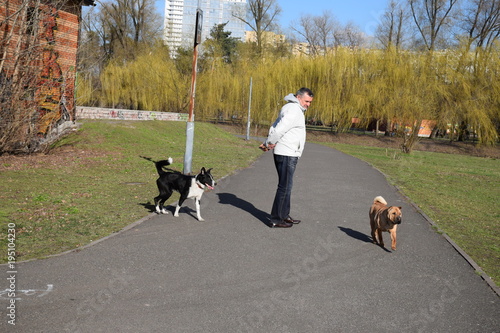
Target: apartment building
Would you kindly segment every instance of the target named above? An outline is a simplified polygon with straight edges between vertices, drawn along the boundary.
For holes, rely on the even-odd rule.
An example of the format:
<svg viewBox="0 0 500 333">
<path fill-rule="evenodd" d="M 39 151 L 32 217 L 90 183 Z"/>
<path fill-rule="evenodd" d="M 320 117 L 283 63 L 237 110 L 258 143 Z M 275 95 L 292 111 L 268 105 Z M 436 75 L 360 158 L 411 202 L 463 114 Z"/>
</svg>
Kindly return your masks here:
<svg viewBox="0 0 500 333">
<path fill-rule="evenodd" d="M 240 38 L 243 42 L 245 35 L 245 24 L 240 20 L 234 17 L 233 14 L 238 13 L 243 16 L 246 11 L 246 0 L 166 0 L 165 6 L 164 31 L 164 40 L 167 45 L 170 46 L 173 52 L 179 47 L 192 47 L 194 40 L 196 13 L 198 7 L 203 11 L 203 19 L 202 42 L 210 36 L 210 30 L 216 25 L 226 23 L 225 30 L 232 32 L 231 37 Z"/>
<path fill-rule="evenodd" d="M 269 31 L 263 31 L 262 39 L 264 45 L 276 45 L 285 43 L 286 39 L 285 35 L 281 34 L 277 34 L 273 32 Z M 246 31 L 245 34 L 245 39 L 244 41 L 248 43 L 256 43 L 257 41 L 257 36 L 255 31 Z"/>
</svg>

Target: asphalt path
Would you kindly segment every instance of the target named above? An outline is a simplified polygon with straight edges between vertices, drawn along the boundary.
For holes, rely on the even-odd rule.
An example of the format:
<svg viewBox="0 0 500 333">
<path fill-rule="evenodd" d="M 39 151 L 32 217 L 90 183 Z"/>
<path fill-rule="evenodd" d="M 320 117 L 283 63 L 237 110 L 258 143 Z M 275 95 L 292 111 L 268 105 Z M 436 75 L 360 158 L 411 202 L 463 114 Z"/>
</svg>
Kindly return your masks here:
<svg viewBox="0 0 500 333">
<path fill-rule="evenodd" d="M 277 181 L 271 152 L 265 153 L 251 166 L 219 181 L 217 188 L 202 197 L 202 212 L 205 222 L 196 221 L 193 201 L 189 200 L 178 216 L 152 214 L 123 231 L 83 249 L 42 260 L 18 263 L 14 274 L 16 291 L 15 310 L 9 309 L 12 298 L 8 297 L 9 280 L 0 296 L 1 312 L 0 332 L 407 332 L 500 332 L 500 298 L 471 265 L 380 173 L 366 163 L 330 148 L 308 143 L 297 167 L 292 198 L 292 217 L 303 221 L 289 229 L 271 229 L 267 225 Z M 397 250 L 385 249 L 371 243 L 368 211 L 374 196 L 382 195 L 390 205 L 402 206 L 403 221 L 398 230 Z M 0 267 L 7 278 L 12 275 L 5 264 Z M 15 313 L 15 326 L 9 324 L 9 314 Z M 390 244 L 389 233 L 384 233 L 385 244 Z"/>
</svg>

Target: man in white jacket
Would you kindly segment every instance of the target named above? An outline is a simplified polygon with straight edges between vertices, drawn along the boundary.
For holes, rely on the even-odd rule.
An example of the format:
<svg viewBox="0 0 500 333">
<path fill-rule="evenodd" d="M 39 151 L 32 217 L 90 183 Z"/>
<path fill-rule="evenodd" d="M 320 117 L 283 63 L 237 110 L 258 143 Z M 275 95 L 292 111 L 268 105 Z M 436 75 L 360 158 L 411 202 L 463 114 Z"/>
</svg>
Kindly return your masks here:
<svg viewBox="0 0 500 333">
<path fill-rule="evenodd" d="M 276 193 L 271 212 L 271 219 L 270 223 L 272 228 L 286 228 L 290 227 L 294 224 L 300 223 L 300 220 L 295 220 L 290 217 L 290 202 L 293 183 L 293 177 L 298 160 L 302 154 L 304 148 L 306 135 L 305 118 L 304 114 L 310 105 L 313 99 L 313 92 L 307 88 L 300 88 L 295 95 L 289 94 L 284 98 L 287 103 L 282 108 L 278 117 L 269 130 L 269 135 L 263 145 L 264 150 L 274 149 L 274 160 L 279 179 Z"/>
</svg>

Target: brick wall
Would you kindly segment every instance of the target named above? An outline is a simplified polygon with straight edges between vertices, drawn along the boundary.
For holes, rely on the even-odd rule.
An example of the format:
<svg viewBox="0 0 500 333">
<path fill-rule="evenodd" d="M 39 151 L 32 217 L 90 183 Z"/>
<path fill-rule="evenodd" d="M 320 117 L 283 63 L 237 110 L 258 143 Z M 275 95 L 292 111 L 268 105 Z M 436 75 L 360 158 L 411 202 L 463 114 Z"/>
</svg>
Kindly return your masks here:
<svg viewBox="0 0 500 333">
<path fill-rule="evenodd" d="M 15 71 L 14 67 L 18 58 L 20 34 L 26 33 L 26 27 L 22 24 L 30 21 L 30 13 L 39 13 L 36 17 L 40 17 L 39 26 L 40 35 L 37 48 L 32 51 L 40 54 L 34 63 L 29 64 L 40 69 L 39 77 L 36 83 L 38 88 L 33 98 L 37 105 L 37 117 L 32 118 L 40 134 L 46 134 L 54 124 L 62 120 L 74 120 L 75 105 L 74 100 L 75 78 L 76 69 L 79 26 L 79 18 L 81 11 L 81 1 L 73 0 L 66 0 L 51 2 L 33 3 L 34 7 L 25 7 L 33 5 L 21 0 L 10 0 L 0 5 L 0 22 L 2 22 L 0 37 L 0 51 L 6 55 L 1 74 L 8 79 Z M 21 48 L 25 47 L 21 43 Z"/>
</svg>

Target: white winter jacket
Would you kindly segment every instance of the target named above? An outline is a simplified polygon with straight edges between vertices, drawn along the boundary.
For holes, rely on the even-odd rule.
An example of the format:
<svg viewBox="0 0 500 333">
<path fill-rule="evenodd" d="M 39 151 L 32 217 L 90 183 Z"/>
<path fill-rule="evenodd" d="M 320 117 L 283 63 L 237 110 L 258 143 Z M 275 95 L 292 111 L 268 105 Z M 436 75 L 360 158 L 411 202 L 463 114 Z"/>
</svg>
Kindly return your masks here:
<svg viewBox="0 0 500 333">
<path fill-rule="evenodd" d="M 293 94 L 289 94 L 283 99 L 288 102 L 282 108 L 278 117 L 271 127 L 269 131 L 268 137 L 265 143 L 268 144 L 276 144 L 274 150 L 274 154 L 286 156 L 299 157 L 301 156 L 304 148 L 306 137 L 305 117 L 303 113 L 307 110 L 301 106 L 297 98 Z"/>
</svg>

